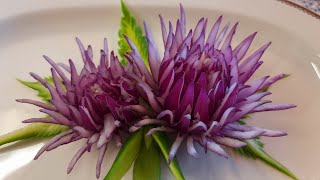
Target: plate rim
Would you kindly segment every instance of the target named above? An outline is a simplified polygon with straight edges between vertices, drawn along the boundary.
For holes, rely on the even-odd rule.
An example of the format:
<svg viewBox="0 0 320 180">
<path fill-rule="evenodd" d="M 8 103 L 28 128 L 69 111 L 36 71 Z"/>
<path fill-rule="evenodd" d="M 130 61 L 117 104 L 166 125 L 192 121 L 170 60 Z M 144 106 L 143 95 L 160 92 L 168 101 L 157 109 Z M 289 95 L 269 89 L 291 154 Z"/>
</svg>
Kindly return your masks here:
<svg viewBox="0 0 320 180">
<path fill-rule="evenodd" d="M 277 1 L 289 6 L 290 6 L 296 9 L 297 10 L 298 10 L 311 16 L 319 20 L 320 20 L 320 14 L 313 11 L 297 3 L 293 2 L 290 0 L 277 0 Z"/>
</svg>

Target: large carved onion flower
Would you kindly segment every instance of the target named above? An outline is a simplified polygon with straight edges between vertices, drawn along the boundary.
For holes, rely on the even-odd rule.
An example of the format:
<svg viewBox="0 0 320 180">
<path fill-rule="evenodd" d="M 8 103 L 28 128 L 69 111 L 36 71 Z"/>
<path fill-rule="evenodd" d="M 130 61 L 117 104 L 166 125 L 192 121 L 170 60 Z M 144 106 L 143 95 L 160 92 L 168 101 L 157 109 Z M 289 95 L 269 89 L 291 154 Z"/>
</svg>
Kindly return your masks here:
<svg viewBox="0 0 320 180">
<path fill-rule="evenodd" d="M 138 81 L 137 85 L 140 93 L 152 110 L 149 116 L 135 124 L 130 130 L 134 131 L 145 125 L 153 124 L 159 126 L 150 130 L 148 134 L 158 131 L 176 133 L 176 138 L 170 150 L 169 161 L 174 157 L 181 143 L 186 140 L 187 152 L 193 156 L 198 156 L 193 143 L 197 142 L 205 148 L 217 153 L 222 156 L 228 157 L 227 153 L 222 149 L 221 145 L 237 148 L 247 145 L 242 140 L 252 139 L 261 136 L 277 137 L 286 135 L 286 133 L 252 126 L 239 124 L 239 120 L 249 114 L 258 112 L 282 110 L 295 107 L 295 105 L 287 104 L 276 105 L 262 98 L 272 93 L 261 91 L 285 76 L 284 73 L 274 77 L 266 76 L 256 80 L 248 81 L 253 74 L 263 63 L 260 58 L 271 43 L 267 43 L 250 55 L 247 52 L 256 34 L 252 34 L 245 39 L 236 47 L 232 49 L 231 42 L 236 30 L 238 23 L 236 23 L 227 34 L 228 23 L 219 33 L 222 17 L 218 18 L 206 38 L 207 19 L 201 19 L 193 31 L 186 32 L 186 19 L 184 11 L 181 6 L 181 16 L 176 25 L 176 30 L 169 21 L 169 32 L 161 16 L 160 17 L 164 47 L 164 55 L 161 59 L 149 28 L 145 24 L 145 30 L 148 43 L 148 54 L 151 73 L 143 63 L 142 59 L 134 44 L 127 38 L 132 50 L 128 55 L 129 62 L 133 65 L 135 74 L 131 76 Z"/>
<path fill-rule="evenodd" d="M 44 151 L 50 151 L 62 145 L 77 141 L 81 139 L 86 139 L 84 144 L 72 159 L 68 167 L 68 173 L 70 173 L 78 160 L 86 151 L 90 151 L 94 145 L 99 151 L 98 159 L 96 169 L 96 173 L 97 179 L 100 175 L 100 170 L 104 155 L 106 151 L 108 142 L 114 138 L 118 144 L 122 144 L 119 134 L 121 130 L 128 132 L 129 126 L 133 124 L 133 120 L 136 119 L 135 114 L 125 108 L 128 106 L 134 105 L 138 103 L 137 94 L 135 86 L 131 80 L 125 76 L 125 72 L 131 70 L 129 63 L 124 69 L 112 51 L 109 58 L 108 51 L 106 38 L 104 44 L 104 48 L 101 50 L 100 63 L 97 67 L 93 62 L 93 53 L 91 45 L 86 50 L 78 38 L 77 40 L 83 60 L 84 67 L 78 72 L 72 60 L 69 60 L 69 65 L 57 64 L 49 58 L 45 56 L 44 57 L 52 67 L 51 70 L 54 82 L 54 86 L 50 84 L 34 73 L 30 73 L 32 77 L 44 85 L 49 90 L 52 97 L 49 104 L 27 99 L 19 99 L 18 102 L 32 104 L 43 108 L 39 111 L 48 115 L 48 118 L 34 118 L 23 121 L 26 123 L 33 123 L 37 122 L 61 124 L 70 127 L 70 129 L 54 137 L 46 144 L 41 149 L 35 157 L 36 160 Z M 63 73 L 67 70 L 68 74 Z"/>
</svg>

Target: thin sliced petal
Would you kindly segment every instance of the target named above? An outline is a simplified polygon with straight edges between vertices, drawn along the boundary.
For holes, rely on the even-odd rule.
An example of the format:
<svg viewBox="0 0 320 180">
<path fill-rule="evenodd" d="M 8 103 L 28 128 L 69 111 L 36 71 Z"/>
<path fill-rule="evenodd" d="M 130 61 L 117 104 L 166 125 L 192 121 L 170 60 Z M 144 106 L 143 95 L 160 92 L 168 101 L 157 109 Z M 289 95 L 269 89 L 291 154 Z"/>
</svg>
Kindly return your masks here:
<svg viewBox="0 0 320 180">
<path fill-rule="evenodd" d="M 17 99 L 16 101 L 21 103 L 25 103 L 32 104 L 41 108 L 47 109 L 52 111 L 56 111 L 58 109 L 55 106 L 47 103 L 45 103 L 38 101 L 27 99 Z"/>
<path fill-rule="evenodd" d="M 188 154 L 192 156 L 197 158 L 198 156 L 197 152 L 194 146 L 194 141 L 193 137 L 189 136 L 187 139 L 187 150 Z"/>
<path fill-rule="evenodd" d="M 138 86 L 142 88 L 142 89 L 145 93 L 147 97 L 148 101 L 153 109 L 154 110 L 157 112 L 161 112 L 161 108 L 162 109 L 160 105 L 155 98 L 154 93 L 151 93 L 153 92 L 144 85 L 145 84 L 138 83 Z"/>
<path fill-rule="evenodd" d="M 50 151 L 59 147 L 62 145 L 65 145 L 79 140 L 83 138 L 75 134 L 70 134 L 70 135 L 63 138 L 54 143 L 48 147 L 46 151 Z"/>
<path fill-rule="evenodd" d="M 183 37 L 185 37 L 186 31 L 186 17 L 184 9 L 181 3 L 180 5 L 180 18 L 182 33 Z"/>
<path fill-rule="evenodd" d="M 183 96 L 179 107 L 176 113 L 176 118 L 179 119 L 185 114 L 182 113 L 184 113 L 188 106 L 192 106 L 194 97 L 194 87 L 193 83 L 190 83 L 187 88 Z"/>
<path fill-rule="evenodd" d="M 239 112 L 236 112 L 231 119 L 230 122 L 234 122 L 240 119 L 245 115 L 252 112 L 252 110 L 253 110 L 258 107 L 264 104 L 272 102 L 270 101 L 257 101 L 259 102 L 255 102 L 248 104 L 245 105 L 240 108 L 239 107 Z"/>
<path fill-rule="evenodd" d="M 285 76 L 286 78 L 286 74 L 281 74 L 279 75 L 278 75 L 274 77 L 270 78 L 263 83 L 259 88 L 259 90 L 261 90 L 268 87 L 273 84 L 279 80 L 284 78 Z"/>
<path fill-rule="evenodd" d="M 41 154 L 46 151 L 48 147 L 52 145 L 52 144 L 56 142 L 62 138 L 74 132 L 72 130 L 68 130 L 66 131 L 65 131 L 55 136 L 40 149 L 34 158 L 34 160 L 38 159 Z"/>
<path fill-rule="evenodd" d="M 216 39 L 215 41 L 214 48 L 218 49 L 220 45 L 220 44 L 222 41 L 225 35 L 230 24 L 231 23 L 227 23 L 222 30 L 219 35 Z"/>
<path fill-rule="evenodd" d="M 175 123 L 172 121 L 174 120 L 173 117 L 173 112 L 169 110 L 165 110 L 161 112 L 160 112 L 157 117 L 157 119 L 162 119 L 167 120 L 171 124 Z"/>
<path fill-rule="evenodd" d="M 229 157 L 227 153 L 221 148 L 221 146 L 214 142 L 210 140 L 208 140 L 207 143 L 207 148 L 211 151 L 216 153 L 222 156 L 227 158 Z"/>
<path fill-rule="evenodd" d="M 96 166 L 96 178 L 98 179 L 100 176 L 101 172 L 101 168 L 102 164 L 107 148 L 107 144 L 105 144 L 99 151 L 98 158 Z"/>
<path fill-rule="evenodd" d="M 188 128 L 189 128 L 191 122 L 191 118 L 192 118 L 190 114 L 186 114 L 188 115 L 184 115 L 180 120 L 177 125 L 178 125 L 179 129 L 181 133 L 186 133 L 188 132 Z"/>
<path fill-rule="evenodd" d="M 180 100 L 182 91 L 184 84 L 184 78 L 180 78 L 173 86 L 169 94 L 166 98 L 164 103 L 164 107 L 171 110 L 177 110 L 180 104 Z"/>
<path fill-rule="evenodd" d="M 31 119 L 27 119 L 21 122 L 26 123 L 37 123 L 35 122 L 46 123 L 59 124 L 61 123 L 52 118 L 29 118 Z"/>
<path fill-rule="evenodd" d="M 166 44 L 167 38 L 168 36 L 166 27 L 163 19 L 161 15 L 159 15 L 161 25 L 162 35 L 164 47 Z"/>
<path fill-rule="evenodd" d="M 85 145 L 80 149 L 78 151 L 75 156 L 74 156 L 69 164 L 68 169 L 67 167 L 67 172 L 68 174 L 72 171 L 74 167 L 77 162 L 85 152 L 87 150 L 88 146 L 87 144 Z"/>
<path fill-rule="evenodd" d="M 157 125 L 167 125 L 167 123 L 165 121 L 157 119 L 144 119 L 142 120 L 141 120 L 134 125 L 134 126 L 138 127 L 142 127 L 143 126 L 152 124 Z"/>
<path fill-rule="evenodd" d="M 234 139 L 226 137 L 215 136 L 214 138 L 213 136 L 213 140 L 218 143 L 229 147 L 235 148 L 239 148 L 248 145 L 245 142 L 237 140 L 238 139 Z"/>
<path fill-rule="evenodd" d="M 158 127 L 150 129 L 147 133 L 146 136 L 149 136 L 156 132 L 175 132 L 175 130 L 174 129 L 162 126 L 160 127 Z"/>
<path fill-rule="evenodd" d="M 69 82 L 70 84 L 70 81 L 63 72 L 57 64 L 51 59 L 49 57 L 44 55 L 43 57 L 47 60 L 47 61 L 57 72 L 62 79 L 63 82 L 68 84 Z"/>
<path fill-rule="evenodd" d="M 144 25 L 144 26 L 148 43 L 148 58 L 151 71 L 154 78 L 154 80 L 158 80 L 159 73 L 159 69 L 161 61 L 160 56 L 157 49 L 158 49 L 154 41 L 150 30 L 146 24 L 145 22 Z"/>
<path fill-rule="evenodd" d="M 247 97 L 252 95 L 258 91 L 259 91 L 260 87 L 269 77 L 270 76 L 266 76 L 264 77 L 263 77 L 254 81 L 249 84 L 248 83 L 249 88 L 246 88 L 239 91 L 239 96 L 238 94 L 239 99 L 243 99 Z"/>
<path fill-rule="evenodd" d="M 231 42 L 234 35 L 236 31 L 238 25 L 238 21 L 232 28 L 229 33 L 221 48 L 222 53 L 223 52 L 230 46 L 231 46 Z"/>
<path fill-rule="evenodd" d="M 169 154 L 168 164 L 170 164 L 174 157 L 175 157 L 176 153 L 185 137 L 186 136 L 182 136 L 178 134 L 174 142 L 171 147 Z"/>
<path fill-rule="evenodd" d="M 252 113 L 255 112 L 269 111 L 273 111 L 284 110 L 294 108 L 297 106 L 293 104 L 266 104 L 264 105 L 263 105 L 254 109 L 255 110 L 251 111 Z"/>
<path fill-rule="evenodd" d="M 199 120 L 207 124 L 210 120 L 209 115 L 209 98 L 206 91 L 205 87 L 201 89 L 200 93 L 196 102 L 196 104 L 194 110 L 194 115 L 195 117 L 199 117 Z"/>
<path fill-rule="evenodd" d="M 200 128 L 204 131 L 203 132 L 207 131 L 208 127 L 207 129 L 207 125 L 200 121 L 196 123 L 189 127 L 188 131 L 191 132 L 198 128 Z"/>
<path fill-rule="evenodd" d="M 210 32 L 206 43 L 210 46 L 209 47 L 213 46 L 215 43 L 219 29 L 222 19 L 222 16 L 220 16 L 215 23 L 212 28 Z"/>
<path fill-rule="evenodd" d="M 258 32 L 255 32 L 249 36 L 245 39 L 234 49 L 233 53 L 234 55 L 239 61 L 244 57 L 248 50 L 253 40 L 257 33 Z"/>
<path fill-rule="evenodd" d="M 40 112 L 42 112 L 46 114 L 47 114 L 53 118 L 57 121 L 64 125 L 71 126 L 72 126 L 72 122 L 64 116 L 56 112 L 45 109 L 41 109 Z"/>
<path fill-rule="evenodd" d="M 239 131 L 228 130 L 224 130 L 223 132 L 222 130 L 223 135 L 227 136 L 228 137 L 235 138 L 240 140 L 244 140 L 251 139 L 255 138 L 261 135 L 266 131 L 262 130 L 255 130 L 243 132 Z"/>
</svg>

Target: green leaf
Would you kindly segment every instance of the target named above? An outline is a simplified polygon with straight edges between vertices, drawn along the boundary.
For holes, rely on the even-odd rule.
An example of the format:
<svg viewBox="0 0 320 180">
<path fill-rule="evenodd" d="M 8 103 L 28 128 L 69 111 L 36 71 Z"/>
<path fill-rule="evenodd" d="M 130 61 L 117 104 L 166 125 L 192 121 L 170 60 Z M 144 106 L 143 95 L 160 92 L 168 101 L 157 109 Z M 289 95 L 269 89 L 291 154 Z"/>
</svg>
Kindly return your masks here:
<svg viewBox="0 0 320 180">
<path fill-rule="evenodd" d="M 147 149 L 149 149 L 152 144 L 153 144 L 153 140 L 152 136 L 144 136 L 144 143 Z M 150 129 L 154 127 L 155 126 L 145 126 L 147 127 L 143 127 L 144 133 L 144 135 L 147 134 Z"/>
<path fill-rule="evenodd" d="M 154 141 L 152 137 L 153 136 L 145 136 L 145 140 L 146 138 L 148 140 L 144 142 L 139 153 L 139 155 L 134 164 L 133 173 L 133 180 L 160 180 L 161 174 L 161 162 L 160 153 L 157 146 Z M 150 143 L 148 148 L 146 143 Z"/>
<path fill-rule="evenodd" d="M 240 155 L 244 156 L 245 157 L 256 159 L 259 157 L 253 152 L 255 151 L 250 151 L 252 150 L 248 147 L 250 146 L 245 146 L 243 147 L 234 149 L 234 151 Z M 263 149 L 264 145 L 260 140 L 259 136 L 258 138 L 252 139 L 251 142 L 254 143 L 257 148 Z"/>
<path fill-rule="evenodd" d="M 168 163 L 168 161 L 170 148 L 170 146 L 171 148 L 169 139 L 164 133 L 158 132 L 156 132 L 152 134 L 152 136 L 157 143 L 168 165 Z M 170 162 L 169 168 L 172 174 L 175 178 L 177 180 L 183 180 L 185 179 L 177 161 L 175 157 L 171 163 Z"/>
<path fill-rule="evenodd" d="M 70 129 L 66 126 L 62 125 L 51 124 L 43 123 L 33 123 L 35 124 L 31 124 L 25 127 L 14 131 L 4 135 L 0 136 L 0 146 L 5 144 L 21 140 L 23 140 L 36 137 L 49 137 L 54 136 L 64 131 Z"/>
<path fill-rule="evenodd" d="M 120 24 L 120 28 L 118 32 L 119 38 L 118 45 L 119 43 L 119 49 L 118 51 L 121 58 L 121 64 L 126 64 L 126 60 L 123 54 L 127 52 L 130 52 L 131 50 L 126 40 L 123 36 L 124 34 L 130 38 L 133 43 L 137 46 L 137 48 L 147 67 L 149 67 L 148 60 L 148 48 L 146 39 L 141 29 L 137 24 L 137 22 L 135 18 L 131 13 L 128 8 L 122 0 L 121 1 L 122 16 Z"/>
<path fill-rule="evenodd" d="M 19 82 L 28 87 L 38 92 L 38 95 L 37 96 L 41 98 L 43 100 L 47 102 L 51 99 L 51 96 L 49 90 L 39 82 L 31 82 L 25 81 L 18 79 L 17 79 Z M 52 77 L 46 77 L 45 80 L 49 83 L 53 85 L 54 85 Z"/>
<path fill-rule="evenodd" d="M 246 124 L 245 120 L 246 120 L 251 117 L 248 115 L 243 116 L 239 121 L 238 119 L 237 123 L 239 123 L 241 125 L 245 125 Z"/>
<path fill-rule="evenodd" d="M 127 139 L 125 143 L 118 153 L 116 158 L 111 168 L 108 173 L 105 177 L 104 180 L 120 180 L 130 168 L 133 163 L 137 157 L 139 152 L 141 148 L 141 145 L 143 141 L 143 129 L 141 129 L 131 134 Z"/>
<path fill-rule="evenodd" d="M 250 157 L 251 156 L 256 159 L 260 159 L 261 160 L 267 164 L 283 173 L 288 176 L 295 180 L 298 180 L 298 178 L 288 169 L 279 162 L 274 159 L 264 151 L 260 144 L 255 140 L 245 140 L 244 142 L 248 143 L 247 144 L 245 147 L 247 153 L 250 153 Z"/>
</svg>

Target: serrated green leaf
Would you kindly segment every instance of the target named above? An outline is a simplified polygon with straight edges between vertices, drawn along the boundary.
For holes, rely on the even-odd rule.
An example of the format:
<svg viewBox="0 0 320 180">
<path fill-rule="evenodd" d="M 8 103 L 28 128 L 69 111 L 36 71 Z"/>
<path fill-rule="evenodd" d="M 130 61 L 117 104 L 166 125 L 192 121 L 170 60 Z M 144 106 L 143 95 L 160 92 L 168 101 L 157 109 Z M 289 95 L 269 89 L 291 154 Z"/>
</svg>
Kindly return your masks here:
<svg viewBox="0 0 320 180">
<path fill-rule="evenodd" d="M 171 145 L 170 144 L 169 138 L 163 133 L 160 132 L 156 132 L 152 134 L 152 136 L 157 143 L 167 163 L 168 164 L 169 153 Z M 175 179 L 178 180 L 183 180 L 185 179 L 181 170 L 179 166 L 178 162 L 176 158 L 174 158 L 172 162 L 168 165 L 171 172 Z"/>
<path fill-rule="evenodd" d="M 21 140 L 38 137 L 49 137 L 54 136 L 64 131 L 69 129 L 69 127 L 62 125 L 51 124 L 43 123 L 33 123 L 35 124 L 31 124 L 25 127 L 14 131 L 4 135 L 0 136 L 0 146 L 5 144 Z"/>
<path fill-rule="evenodd" d="M 136 159 L 141 148 L 141 145 L 143 141 L 143 130 L 141 129 L 131 134 L 130 135 L 126 140 L 126 141 L 123 146 L 118 153 L 116 158 L 111 168 L 108 173 L 105 177 L 104 180 L 120 180 L 126 173 L 130 168 L 133 163 Z"/>
<path fill-rule="evenodd" d="M 41 98 L 42 100 L 47 102 L 51 99 L 51 95 L 48 89 L 39 82 L 32 82 L 24 81 L 20 79 L 17 79 L 19 82 L 28 87 L 38 92 L 37 96 Z M 54 85 L 52 77 L 46 77 L 45 80 L 52 85 Z"/>
<path fill-rule="evenodd" d="M 69 129 L 69 127 L 62 125 L 53 124 L 47 123 L 35 123 L 28 125 L 25 127 L 14 131 L 4 135 L 0 136 L 0 146 L 9 143 L 21 140 L 30 139 L 30 138 L 51 137 L 61 133 L 62 132 Z M 41 98 L 45 102 L 49 103 L 48 101 L 49 99 L 50 101 L 51 97 L 49 90 L 39 82 L 30 82 L 17 79 L 19 82 L 28 87 L 38 92 L 37 96 Z M 44 78 L 47 82 L 54 86 L 53 78 L 51 77 L 48 77 Z"/>
<path fill-rule="evenodd" d="M 148 58 L 148 53 L 147 42 L 145 37 L 143 34 L 142 30 L 137 24 L 137 22 L 135 18 L 131 13 L 128 8 L 122 0 L 121 1 L 122 16 L 120 24 L 120 28 L 118 32 L 119 38 L 118 42 L 119 46 L 119 50 L 118 51 L 121 58 L 121 64 L 126 64 L 126 60 L 123 54 L 127 52 L 130 52 L 131 50 L 126 40 L 123 36 L 124 34 L 130 38 L 133 43 L 137 46 L 137 48 L 147 67 L 149 67 Z"/>
<path fill-rule="evenodd" d="M 133 180 L 160 180 L 161 174 L 161 162 L 160 153 L 157 146 L 154 141 L 152 137 L 153 136 L 145 136 L 145 139 L 147 139 L 147 141 L 145 140 L 143 144 L 139 153 L 139 155 L 134 164 L 133 173 Z M 147 146 L 146 142 L 150 144 Z"/>
</svg>

